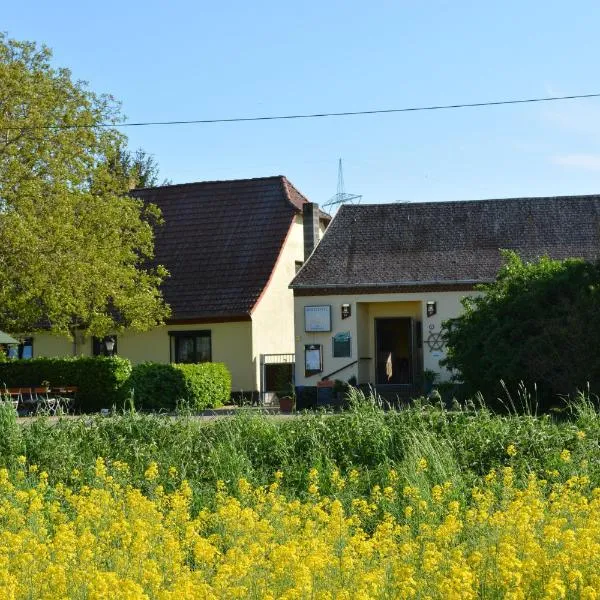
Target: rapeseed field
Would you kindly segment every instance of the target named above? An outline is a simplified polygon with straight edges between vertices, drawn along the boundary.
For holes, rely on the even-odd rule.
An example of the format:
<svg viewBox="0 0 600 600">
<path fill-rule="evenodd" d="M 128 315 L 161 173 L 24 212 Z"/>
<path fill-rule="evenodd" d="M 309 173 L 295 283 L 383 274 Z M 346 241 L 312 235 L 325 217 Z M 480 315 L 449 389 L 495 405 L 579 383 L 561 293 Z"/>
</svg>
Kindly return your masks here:
<svg viewBox="0 0 600 600">
<path fill-rule="evenodd" d="M 281 421 L 242 410 L 237 417 L 206 422 L 185 415 L 175 418 L 126 412 L 112 416 L 19 422 L 13 408 L 0 406 L 0 599 L 166 599 L 223 598 L 298 599 L 411 598 L 420 599 L 486 598 L 600 599 L 600 418 L 596 398 L 581 396 L 562 413 L 536 416 L 535 412 L 495 414 L 481 405 L 446 407 L 417 401 L 401 410 L 383 410 L 374 399 L 362 398 L 342 414 L 319 412 Z"/>
<path fill-rule="evenodd" d="M 512 466 L 490 471 L 479 486 L 457 493 L 450 481 L 425 489 L 403 484 L 396 470 L 388 470 L 384 487 L 375 485 L 367 497 L 354 495 L 359 473 L 352 470 L 345 476 L 335 470 L 328 476 L 331 494 L 320 493 L 321 473 L 312 468 L 304 498 L 289 498 L 280 490 L 286 473 L 274 472 L 271 484 L 255 487 L 243 478 L 236 482 L 233 496 L 222 481 L 217 482 L 213 505 L 191 514 L 192 489 L 185 479 L 168 492 L 159 481 L 177 478 L 176 469 L 161 474 L 156 462 L 145 469 L 146 490 L 129 485 L 129 465 L 97 458 L 90 483 L 78 482 L 79 474 L 73 473 L 73 486 L 48 484 L 48 474 L 20 457 L 17 470 L 0 469 L 0 597 L 4 599 L 148 599 L 171 600 L 189 598 L 334 599 L 388 598 L 455 599 L 484 598 L 582 598 L 590 600 L 600 597 L 600 489 L 591 487 L 588 476 L 575 474 L 563 479 L 559 470 L 543 479 L 531 473 L 524 486 L 516 486 Z M 415 468 L 426 473 L 427 460 L 421 457 Z"/>
</svg>

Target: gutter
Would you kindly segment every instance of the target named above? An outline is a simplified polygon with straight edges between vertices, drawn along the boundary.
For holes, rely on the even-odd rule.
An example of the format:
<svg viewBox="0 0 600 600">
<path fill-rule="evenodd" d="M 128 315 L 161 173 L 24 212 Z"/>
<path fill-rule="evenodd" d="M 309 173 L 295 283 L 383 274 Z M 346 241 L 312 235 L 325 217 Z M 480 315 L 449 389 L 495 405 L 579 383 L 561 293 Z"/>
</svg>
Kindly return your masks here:
<svg viewBox="0 0 600 600">
<path fill-rule="evenodd" d="M 287 287 L 293 289 L 351 288 L 398 287 L 433 286 L 456 285 L 475 285 L 479 284 L 492 283 L 494 279 L 488 279 L 484 280 L 480 279 L 467 279 L 463 280 L 422 280 L 395 282 L 363 283 L 355 283 L 351 282 L 341 283 L 298 284 L 291 284 Z"/>
</svg>

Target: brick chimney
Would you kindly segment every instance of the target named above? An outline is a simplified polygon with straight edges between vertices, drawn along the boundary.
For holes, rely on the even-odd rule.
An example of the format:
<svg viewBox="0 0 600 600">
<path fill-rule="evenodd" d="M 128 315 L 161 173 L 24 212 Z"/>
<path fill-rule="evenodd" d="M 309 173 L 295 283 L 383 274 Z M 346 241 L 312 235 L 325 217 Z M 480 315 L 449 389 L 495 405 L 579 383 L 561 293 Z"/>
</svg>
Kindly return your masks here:
<svg viewBox="0 0 600 600">
<path fill-rule="evenodd" d="M 304 261 L 306 261 L 318 243 L 319 241 L 319 217 L 320 213 L 318 204 L 309 202 L 303 205 L 303 222 L 304 244 Z"/>
</svg>

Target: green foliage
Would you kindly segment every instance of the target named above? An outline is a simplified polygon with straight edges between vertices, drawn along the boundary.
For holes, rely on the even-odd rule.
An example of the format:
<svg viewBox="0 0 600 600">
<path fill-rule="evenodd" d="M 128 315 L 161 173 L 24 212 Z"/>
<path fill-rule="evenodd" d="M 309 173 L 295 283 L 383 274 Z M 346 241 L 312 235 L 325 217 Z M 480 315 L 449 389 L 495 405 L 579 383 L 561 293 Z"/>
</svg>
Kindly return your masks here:
<svg viewBox="0 0 600 600">
<path fill-rule="evenodd" d="M 17 422 L 17 414 L 13 406 L 10 402 L 3 402 L 1 392 L 0 393 L 0 466 L 5 467 L 16 466 L 18 456 L 24 452 L 24 447 L 21 428 Z"/>
<path fill-rule="evenodd" d="M 13 360 L 0 364 L 0 384 L 10 387 L 27 386 L 38 386 L 45 380 L 51 386 L 78 386 L 75 409 L 82 412 L 94 412 L 103 408 L 122 407 L 126 396 L 126 383 L 131 372 L 131 363 L 125 358 L 114 356 L 112 357 L 88 357 L 42 358 L 23 360 Z"/>
<path fill-rule="evenodd" d="M 140 148 L 133 152 L 124 147 L 117 149 L 109 164 L 111 169 L 115 175 L 125 180 L 129 189 L 152 187 L 159 185 L 159 171 L 158 165 L 154 157 L 150 155 Z M 169 185 L 169 181 L 165 180 L 160 185 Z"/>
<path fill-rule="evenodd" d="M 96 457 L 125 461 L 132 467 L 132 484 L 144 486 L 144 470 L 152 460 L 158 462 L 162 486 L 169 490 L 183 478 L 188 479 L 195 491 L 198 504 L 211 499 L 216 481 L 221 479 L 234 492 L 240 476 L 259 486 L 270 483 L 276 470 L 284 471 L 282 486 L 290 496 L 301 496 L 306 488 L 309 470 L 315 466 L 320 472 L 319 486 L 325 494 L 331 491 L 331 475 L 336 469 L 346 475 L 355 468 L 358 474 L 351 496 L 367 495 L 375 484 L 386 487 L 386 473 L 393 467 L 399 475 L 399 491 L 405 485 L 414 485 L 423 490 L 434 484 L 450 481 L 456 491 L 479 484 L 489 470 L 511 465 L 522 484 L 532 471 L 543 477 L 555 477 L 552 473 L 556 469 L 566 478 L 575 470 L 590 477 L 590 487 L 600 486 L 600 420 L 596 401 L 582 396 L 570 405 L 565 420 L 559 422 L 547 415 L 539 417 L 514 414 L 498 416 L 486 408 L 452 411 L 437 407 L 416 405 L 400 411 L 383 411 L 372 397 L 357 401 L 348 412 L 334 414 L 322 412 L 281 420 L 240 408 L 238 416 L 207 421 L 191 417 L 168 419 L 155 415 L 128 413 L 108 418 L 63 419 L 54 424 L 46 419 L 37 419 L 16 431 L 13 410 L 7 422 L 0 413 L 1 464 L 15 464 L 19 453 L 25 453 L 29 462 L 48 472 L 52 480 L 70 483 L 74 468 L 83 475 L 76 485 L 92 481 Z M 569 463 L 562 460 L 561 454 L 566 448 L 571 454 Z M 168 476 L 169 466 L 177 469 L 177 477 Z M 418 467 L 422 457 L 427 462 L 426 470 Z"/>
<path fill-rule="evenodd" d="M 446 322 L 444 337 L 449 352 L 443 364 L 457 371 L 471 394 L 480 391 L 489 400 L 502 397 L 504 403 L 509 402 L 503 388 L 516 389 L 520 382 L 533 393 L 540 409 L 545 410 L 560 402 L 559 395 L 573 394 L 578 389 L 585 389 L 588 382 L 594 390 L 600 386 L 600 355 L 592 351 L 600 335 L 600 266 L 575 259 L 560 261 L 545 258 L 526 264 L 513 252 L 504 252 L 506 262 L 494 283 L 481 287 L 484 294 L 463 299 L 464 314 Z"/>
<path fill-rule="evenodd" d="M 177 404 L 183 401 L 186 396 L 185 382 L 182 372 L 174 368 L 174 364 L 165 364 L 149 362 L 134 365 L 128 384 L 133 395 L 136 408 L 146 410 L 172 410 L 176 408 Z"/>
<path fill-rule="evenodd" d="M 179 364 L 174 366 L 183 373 L 186 381 L 189 401 L 192 408 L 197 410 L 201 410 L 207 408 L 214 408 L 222 405 L 228 401 L 231 393 L 231 375 L 225 364 L 221 363 L 203 363 L 199 364 Z"/>
<path fill-rule="evenodd" d="M 135 404 L 137 408 L 152 410 L 162 409 L 173 410 L 183 404 L 194 410 L 202 410 L 206 408 L 214 408 L 222 405 L 229 400 L 231 389 L 231 376 L 226 366 L 221 363 L 179 364 L 163 364 L 148 362 L 134 366 L 128 385 L 133 391 Z"/>
<path fill-rule="evenodd" d="M 101 124 L 116 124 L 122 119 L 117 102 L 111 96 L 94 94 L 83 82 L 73 80 L 68 69 L 51 67 L 51 51 L 33 43 L 10 40 L 0 32 L 0 262 L 0 328 L 12 331 L 31 331 L 43 325 L 58 333 L 71 334 L 75 326 L 87 333 L 100 336 L 123 327 L 146 329 L 161 321 L 168 313 L 158 287 L 167 272 L 160 266 L 152 267 L 154 237 L 153 226 L 161 221 L 158 209 L 128 195 L 132 179 L 132 170 L 115 168 L 123 154 L 126 139 L 116 129 Z M 142 168 L 149 167 L 141 156 Z"/>
</svg>

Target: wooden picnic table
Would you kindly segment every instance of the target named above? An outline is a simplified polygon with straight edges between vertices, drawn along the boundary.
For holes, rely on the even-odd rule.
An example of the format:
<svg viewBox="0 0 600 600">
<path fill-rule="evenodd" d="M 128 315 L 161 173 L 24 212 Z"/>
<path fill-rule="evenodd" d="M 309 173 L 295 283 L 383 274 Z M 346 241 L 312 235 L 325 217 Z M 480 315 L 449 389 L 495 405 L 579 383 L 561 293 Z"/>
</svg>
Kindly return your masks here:
<svg viewBox="0 0 600 600">
<path fill-rule="evenodd" d="M 60 411 L 66 412 L 71 408 L 75 397 L 78 390 L 78 386 L 30 386 L 6 387 L 0 391 L 0 395 L 13 405 L 18 412 L 20 409 L 28 414 L 32 414 L 40 412 L 46 412 L 51 415 L 55 415 Z"/>
</svg>

